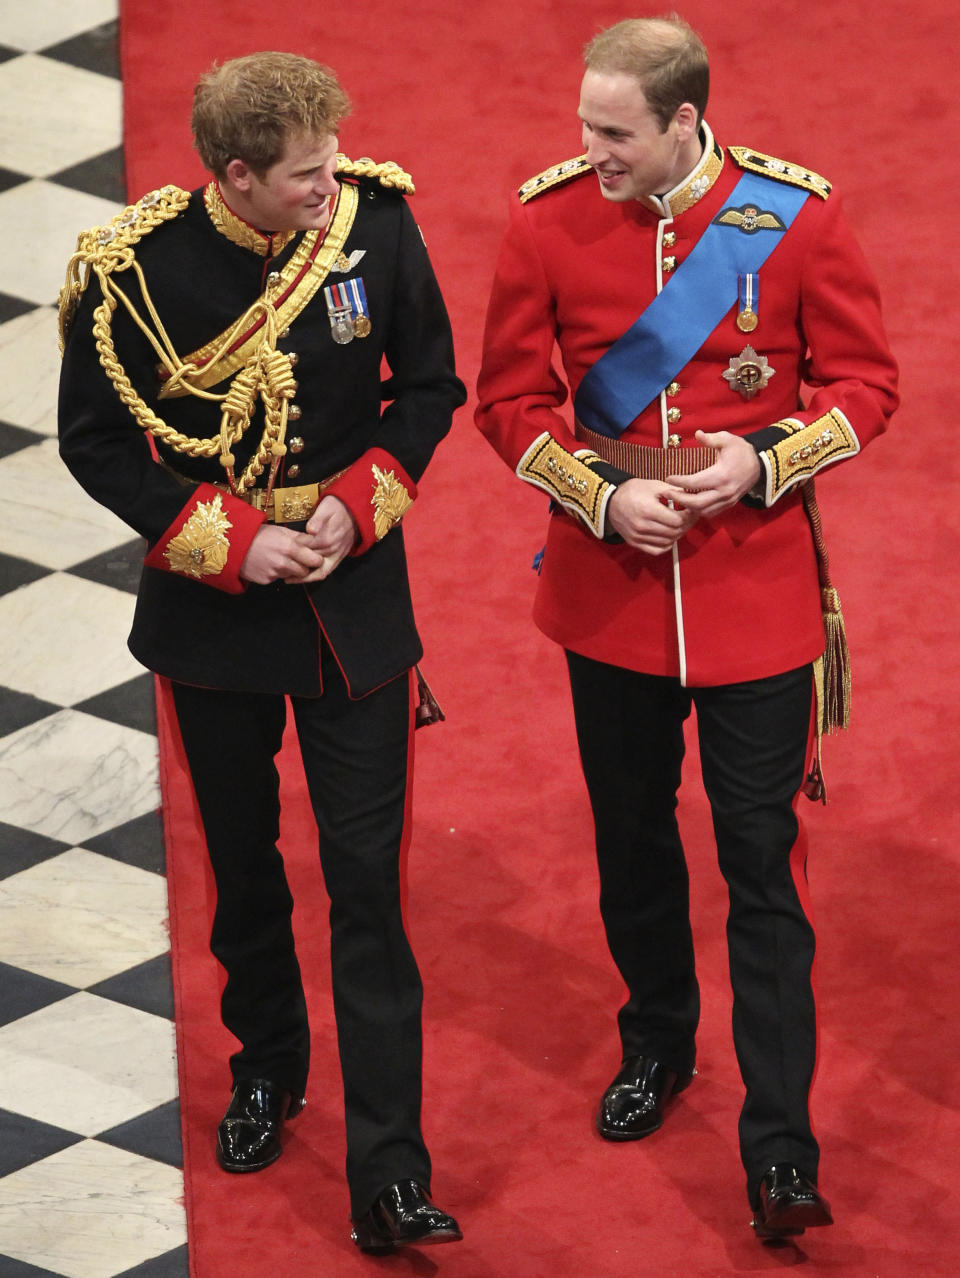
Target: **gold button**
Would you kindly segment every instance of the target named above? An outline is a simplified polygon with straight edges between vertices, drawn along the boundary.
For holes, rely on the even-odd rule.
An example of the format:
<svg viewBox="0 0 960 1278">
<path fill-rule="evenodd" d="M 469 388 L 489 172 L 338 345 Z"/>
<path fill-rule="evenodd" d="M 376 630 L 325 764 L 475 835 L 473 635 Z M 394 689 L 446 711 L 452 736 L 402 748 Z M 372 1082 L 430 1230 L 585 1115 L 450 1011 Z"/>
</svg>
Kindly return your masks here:
<svg viewBox="0 0 960 1278">
<path fill-rule="evenodd" d="M 295 479 L 299 477 L 300 473 L 300 466 L 295 463 L 286 468 L 286 477 L 290 479 Z"/>
<path fill-rule="evenodd" d="M 667 413 L 667 419 L 670 424 L 675 424 L 681 420 L 682 416 L 681 410 L 675 407 L 671 407 Z"/>
<path fill-rule="evenodd" d="M 679 448 L 681 445 L 681 436 L 672 433 L 668 438 L 667 444 L 669 448 Z"/>
<path fill-rule="evenodd" d="M 266 278 L 266 283 L 268 287 L 275 287 L 280 281 L 280 273 L 276 271 L 271 271 Z"/>
<path fill-rule="evenodd" d="M 300 420 L 302 413 L 300 406 L 294 403 L 291 403 L 288 408 L 288 421 L 296 421 Z"/>
<path fill-rule="evenodd" d="M 673 381 L 666 388 L 665 392 L 668 397 L 673 397 L 677 395 L 681 389 L 679 382 Z"/>
<path fill-rule="evenodd" d="M 677 267 L 677 260 L 675 256 L 668 256 L 663 259 L 662 268 L 664 272 L 671 272 Z"/>
<path fill-rule="evenodd" d="M 303 438 L 298 436 L 294 436 L 289 441 L 288 446 L 290 451 L 296 454 L 298 454 L 303 451 L 305 444 Z"/>
<path fill-rule="evenodd" d="M 673 231 L 668 231 L 664 233 L 662 242 L 664 246 L 670 248 L 674 246 L 676 242 L 676 233 Z"/>
<path fill-rule="evenodd" d="M 290 363 L 291 367 L 295 367 L 298 363 L 299 359 L 298 353 L 294 352 L 288 352 L 287 357 Z"/>
<path fill-rule="evenodd" d="M 290 333 L 289 327 L 282 330 L 278 335 L 280 339 L 284 340 L 288 338 Z"/>
</svg>

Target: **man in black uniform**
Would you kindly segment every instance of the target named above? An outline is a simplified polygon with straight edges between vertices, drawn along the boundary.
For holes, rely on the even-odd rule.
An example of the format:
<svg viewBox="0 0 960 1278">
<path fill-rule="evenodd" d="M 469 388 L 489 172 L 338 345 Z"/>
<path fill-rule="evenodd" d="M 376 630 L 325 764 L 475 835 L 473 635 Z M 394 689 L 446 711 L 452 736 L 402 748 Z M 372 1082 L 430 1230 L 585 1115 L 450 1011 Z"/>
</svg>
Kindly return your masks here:
<svg viewBox="0 0 960 1278">
<path fill-rule="evenodd" d="M 457 1222 L 429 1203 L 430 1161 L 420 1130 L 422 987 L 401 916 L 399 860 L 406 838 L 415 666 L 422 651 L 413 619 L 400 521 L 464 391 L 455 374 L 449 321 L 418 229 L 403 197 L 413 183 L 396 164 L 352 163 L 338 152 L 337 130 L 350 102 L 330 70 L 293 54 L 261 53 L 214 67 L 195 88 L 194 141 L 214 180 L 191 194 L 170 185 L 145 197 L 106 226 L 80 236 L 61 298 L 60 454 L 84 488 L 147 539 L 148 548 L 129 645 L 141 663 L 169 679 L 217 885 L 211 947 L 227 972 L 221 1016 L 241 1045 L 231 1060 L 234 1091 L 217 1137 L 217 1158 L 227 1172 L 257 1171 L 281 1155 L 281 1125 L 303 1107 L 310 1036 L 290 921 L 292 902 L 278 851 L 278 753 L 289 695 L 320 838 L 321 863 L 330 900 L 333 993 L 346 1105 L 347 1169 L 356 1244 L 366 1251 L 460 1238 Z"/>
</svg>

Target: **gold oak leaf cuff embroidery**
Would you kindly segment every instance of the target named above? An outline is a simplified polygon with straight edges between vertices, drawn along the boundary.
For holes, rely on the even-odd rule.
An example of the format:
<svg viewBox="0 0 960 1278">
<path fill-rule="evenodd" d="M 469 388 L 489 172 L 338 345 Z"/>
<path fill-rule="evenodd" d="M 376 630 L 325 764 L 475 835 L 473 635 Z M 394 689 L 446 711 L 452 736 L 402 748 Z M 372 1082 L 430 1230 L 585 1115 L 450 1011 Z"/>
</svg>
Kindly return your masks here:
<svg viewBox="0 0 960 1278">
<path fill-rule="evenodd" d="M 412 504 L 412 500 L 403 484 L 398 480 L 392 470 L 385 472 L 373 463 L 372 472 L 376 485 L 371 501 L 375 509 L 374 522 L 374 529 L 376 540 L 381 540 L 401 519 Z"/>
<path fill-rule="evenodd" d="M 603 536 L 603 524 L 606 501 L 613 489 L 612 485 L 590 469 L 586 462 L 597 457 L 596 453 L 584 452 L 578 456 L 570 453 L 545 432 L 534 441 L 519 461 L 516 473 L 522 479 L 546 491 L 569 512 L 583 520 L 599 539 Z"/>
<path fill-rule="evenodd" d="M 790 434 L 761 455 L 767 471 L 766 505 L 770 506 L 786 491 L 797 483 L 809 478 L 827 465 L 857 454 L 860 450 L 860 443 L 849 421 L 839 409 L 834 409 L 807 426 L 789 419 L 776 424 L 782 429 L 789 430 Z"/>
<path fill-rule="evenodd" d="M 222 510 L 222 498 L 218 495 L 207 503 L 200 502 L 181 530 L 168 544 L 164 553 L 172 571 L 198 579 L 220 573 L 226 565 L 229 553 L 229 543 L 226 532 L 233 526 Z"/>
</svg>

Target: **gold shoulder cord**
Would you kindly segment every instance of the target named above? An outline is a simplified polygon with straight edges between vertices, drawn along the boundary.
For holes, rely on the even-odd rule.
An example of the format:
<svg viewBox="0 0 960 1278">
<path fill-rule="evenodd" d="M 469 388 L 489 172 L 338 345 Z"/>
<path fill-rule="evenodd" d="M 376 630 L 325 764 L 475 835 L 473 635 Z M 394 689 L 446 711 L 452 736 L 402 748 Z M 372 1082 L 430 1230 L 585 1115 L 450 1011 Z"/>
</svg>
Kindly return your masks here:
<svg viewBox="0 0 960 1278">
<path fill-rule="evenodd" d="M 210 362 L 222 359 L 238 335 L 261 323 L 261 335 L 225 393 L 215 394 L 192 382 L 202 372 L 195 363 L 184 363 L 176 353 L 151 299 L 143 272 L 135 256 L 135 246 L 143 236 L 185 210 L 191 195 L 176 186 L 166 186 L 125 209 L 106 226 L 82 233 L 67 268 L 66 281 L 59 298 L 60 347 L 63 352 L 72 321 L 91 274 L 97 275 L 104 300 L 94 309 L 93 331 L 100 363 L 118 395 L 140 427 L 177 452 L 194 457 L 220 457 L 231 492 L 239 496 L 250 488 L 269 463 L 268 493 L 284 453 L 288 406 L 297 389 L 289 357 L 275 348 L 279 329 L 274 301 L 301 270 L 320 232 L 307 231 L 301 248 L 281 274 L 281 285 L 258 298 L 221 338 Z M 156 353 L 171 385 L 199 398 L 222 403 L 220 432 L 208 438 L 192 437 L 179 432 L 156 415 L 136 391 L 117 356 L 112 333 L 112 319 L 121 301 Z M 308 274 L 311 296 L 329 271 L 349 233 L 357 209 L 356 190 L 344 186 L 320 250 L 313 259 Z M 235 477 L 233 448 L 249 427 L 258 397 L 264 404 L 264 429 L 257 449 L 239 478 Z M 146 323 L 114 277 L 128 269 L 135 274 L 153 329 Z"/>
<path fill-rule="evenodd" d="M 384 188 L 398 190 L 405 194 L 414 194 L 416 189 L 412 177 L 396 163 L 392 161 L 378 163 L 366 156 L 354 161 L 342 153 L 337 153 L 337 173 L 354 177 L 375 177 Z"/>
</svg>

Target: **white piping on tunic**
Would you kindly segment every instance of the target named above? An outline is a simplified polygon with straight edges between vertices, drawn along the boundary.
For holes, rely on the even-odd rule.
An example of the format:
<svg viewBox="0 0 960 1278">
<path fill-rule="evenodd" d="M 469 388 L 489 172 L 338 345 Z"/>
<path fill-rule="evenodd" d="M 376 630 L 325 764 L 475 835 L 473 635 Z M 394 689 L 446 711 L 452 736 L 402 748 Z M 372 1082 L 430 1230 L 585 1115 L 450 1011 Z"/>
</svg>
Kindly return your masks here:
<svg viewBox="0 0 960 1278">
<path fill-rule="evenodd" d="M 678 548 L 676 544 L 671 549 L 673 567 L 675 611 L 680 677 L 681 686 L 686 686 L 686 659 L 679 556 Z M 656 250 L 657 286 L 657 295 L 662 291 L 663 283 L 663 235 L 666 227 L 673 222 L 673 217 L 668 217 L 658 223 Z M 670 431 L 667 415 L 667 404 L 666 387 L 659 394 L 661 421 L 662 446 L 667 449 Z"/>
</svg>

